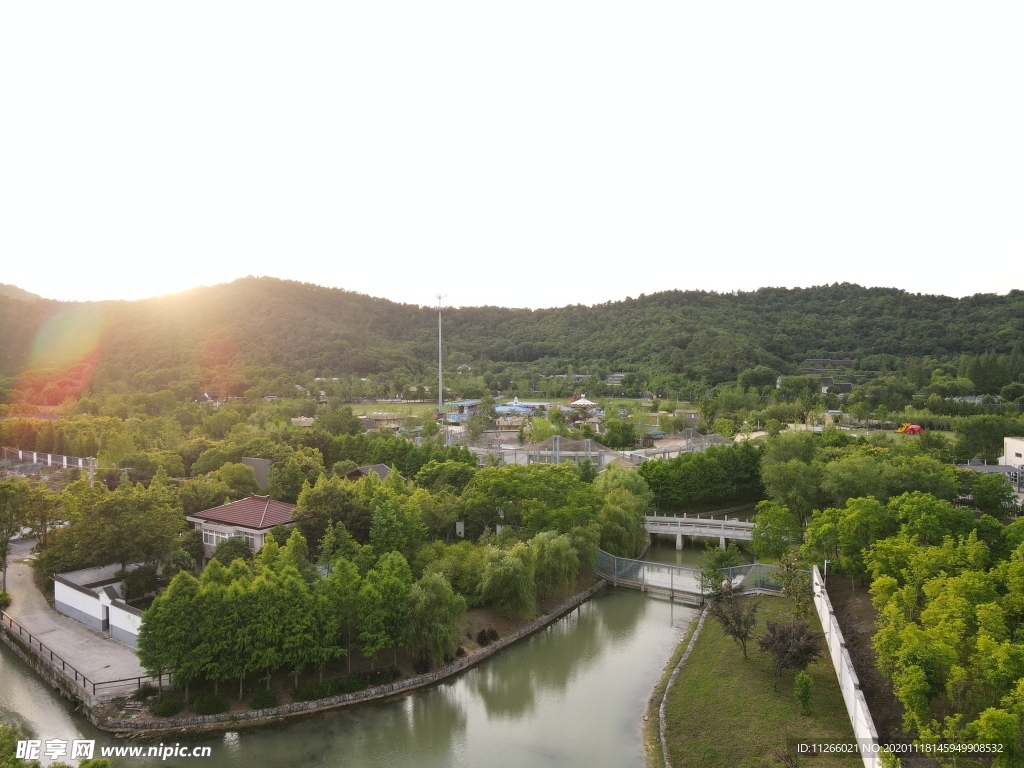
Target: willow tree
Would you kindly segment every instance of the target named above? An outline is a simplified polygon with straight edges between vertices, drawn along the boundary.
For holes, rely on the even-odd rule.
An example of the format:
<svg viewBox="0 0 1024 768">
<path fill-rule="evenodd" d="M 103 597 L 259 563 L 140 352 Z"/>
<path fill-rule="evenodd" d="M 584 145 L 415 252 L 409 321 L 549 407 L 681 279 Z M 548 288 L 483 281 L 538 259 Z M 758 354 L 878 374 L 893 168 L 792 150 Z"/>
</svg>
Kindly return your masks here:
<svg viewBox="0 0 1024 768">
<path fill-rule="evenodd" d="M 464 597 L 454 592 L 445 576 L 436 572 L 427 572 L 411 589 L 408 596 L 408 613 L 407 636 L 409 647 L 415 656 L 444 662 L 453 656 L 458 646 L 460 633 L 460 625 L 466 613 L 467 605 Z"/>
<path fill-rule="evenodd" d="M 580 568 L 580 559 L 568 536 L 549 531 L 537 534 L 529 542 L 535 561 L 534 576 L 536 591 L 540 596 L 547 596 L 560 592 L 566 595 L 575 583 Z"/>
<path fill-rule="evenodd" d="M 532 611 L 535 603 L 534 558 L 531 549 L 524 543 L 519 543 L 509 549 L 489 548 L 486 557 L 486 563 L 480 587 L 481 595 L 484 601 L 493 604 L 500 615 L 506 618 L 517 616 L 527 617 Z"/>
</svg>

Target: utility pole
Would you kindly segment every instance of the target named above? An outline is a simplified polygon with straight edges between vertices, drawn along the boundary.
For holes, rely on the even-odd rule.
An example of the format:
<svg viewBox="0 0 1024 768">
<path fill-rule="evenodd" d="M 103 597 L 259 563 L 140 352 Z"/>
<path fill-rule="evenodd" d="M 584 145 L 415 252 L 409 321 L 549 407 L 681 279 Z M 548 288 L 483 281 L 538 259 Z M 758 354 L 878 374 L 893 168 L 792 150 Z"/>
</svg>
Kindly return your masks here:
<svg viewBox="0 0 1024 768">
<path fill-rule="evenodd" d="M 437 295 L 438 303 L 438 407 L 439 415 L 442 420 L 442 425 L 446 427 L 446 422 L 443 411 L 443 382 L 442 359 L 442 324 L 441 303 L 443 296 L 440 294 Z"/>
</svg>

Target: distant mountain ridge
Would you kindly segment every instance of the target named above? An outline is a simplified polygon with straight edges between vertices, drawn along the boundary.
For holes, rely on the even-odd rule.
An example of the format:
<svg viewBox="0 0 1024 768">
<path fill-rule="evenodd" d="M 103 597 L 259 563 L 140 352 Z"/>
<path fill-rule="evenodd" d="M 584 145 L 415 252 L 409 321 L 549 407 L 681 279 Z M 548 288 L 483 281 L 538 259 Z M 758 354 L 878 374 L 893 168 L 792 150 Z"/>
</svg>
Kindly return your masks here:
<svg viewBox="0 0 1024 768">
<path fill-rule="evenodd" d="M 760 364 L 791 372 L 806 358 L 934 357 L 947 360 L 962 353 L 1007 352 L 1024 336 L 1024 292 L 1015 290 L 1004 296 L 985 294 L 960 299 L 907 293 L 903 290 L 838 284 L 802 289 L 771 288 L 728 294 L 699 291 L 670 291 L 598 305 L 533 310 L 490 307 L 444 309 L 445 359 L 452 364 L 485 362 L 582 369 L 639 370 L 681 374 L 714 382 L 734 379 L 739 371 Z M 0 293 L 0 375 L 14 375 L 27 365 L 30 346 L 45 321 L 62 311 L 89 311 L 103 329 L 98 348 L 96 376 L 98 382 L 124 381 L 132 389 L 141 380 L 154 387 L 176 379 L 183 368 L 198 372 L 264 366 L 334 375 L 366 375 L 404 369 L 411 376 L 437 369 L 437 308 L 402 304 L 349 291 L 272 278 L 248 278 L 173 295 L 131 302 L 68 303 L 42 299 L 26 303 Z"/>
<path fill-rule="evenodd" d="M 21 300 L 33 300 L 43 298 L 36 294 L 32 293 L 14 285 L 0 283 L 0 296 Z"/>
</svg>

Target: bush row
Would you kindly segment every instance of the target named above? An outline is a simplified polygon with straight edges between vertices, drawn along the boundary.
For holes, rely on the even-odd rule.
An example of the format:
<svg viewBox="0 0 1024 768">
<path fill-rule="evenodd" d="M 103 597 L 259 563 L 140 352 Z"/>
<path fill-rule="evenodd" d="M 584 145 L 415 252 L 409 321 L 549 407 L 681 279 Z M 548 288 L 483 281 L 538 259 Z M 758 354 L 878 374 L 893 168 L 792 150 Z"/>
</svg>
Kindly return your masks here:
<svg viewBox="0 0 1024 768">
<path fill-rule="evenodd" d="M 299 688 L 295 695 L 295 701 L 310 701 L 329 697 L 335 695 L 356 692 L 371 687 L 392 683 L 400 677 L 400 671 L 394 667 L 349 674 L 337 680 L 304 685 Z"/>
</svg>

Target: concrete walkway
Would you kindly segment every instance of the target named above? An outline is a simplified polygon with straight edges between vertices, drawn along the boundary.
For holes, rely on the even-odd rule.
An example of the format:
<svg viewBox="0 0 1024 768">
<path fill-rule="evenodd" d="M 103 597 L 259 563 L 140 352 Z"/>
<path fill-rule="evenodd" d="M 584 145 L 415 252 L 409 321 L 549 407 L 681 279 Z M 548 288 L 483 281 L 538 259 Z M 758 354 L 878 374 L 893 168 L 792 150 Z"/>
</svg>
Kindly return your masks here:
<svg viewBox="0 0 1024 768">
<path fill-rule="evenodd" d="M 146 676 L 146 671 L 140 666 L 134 649 L 53 610 L 35 584 L 28 551 L 32 542 L 14 542 L 7 574 L 7 588 L 13 603 L 4 611 L 33 635 L 39 641 L 92 682 L 97 683 Z M 105 686 L 96 691 L 103 696 L 130 693 L 138 687 L 133 683 L 113 687 Z"/>
</svg>

